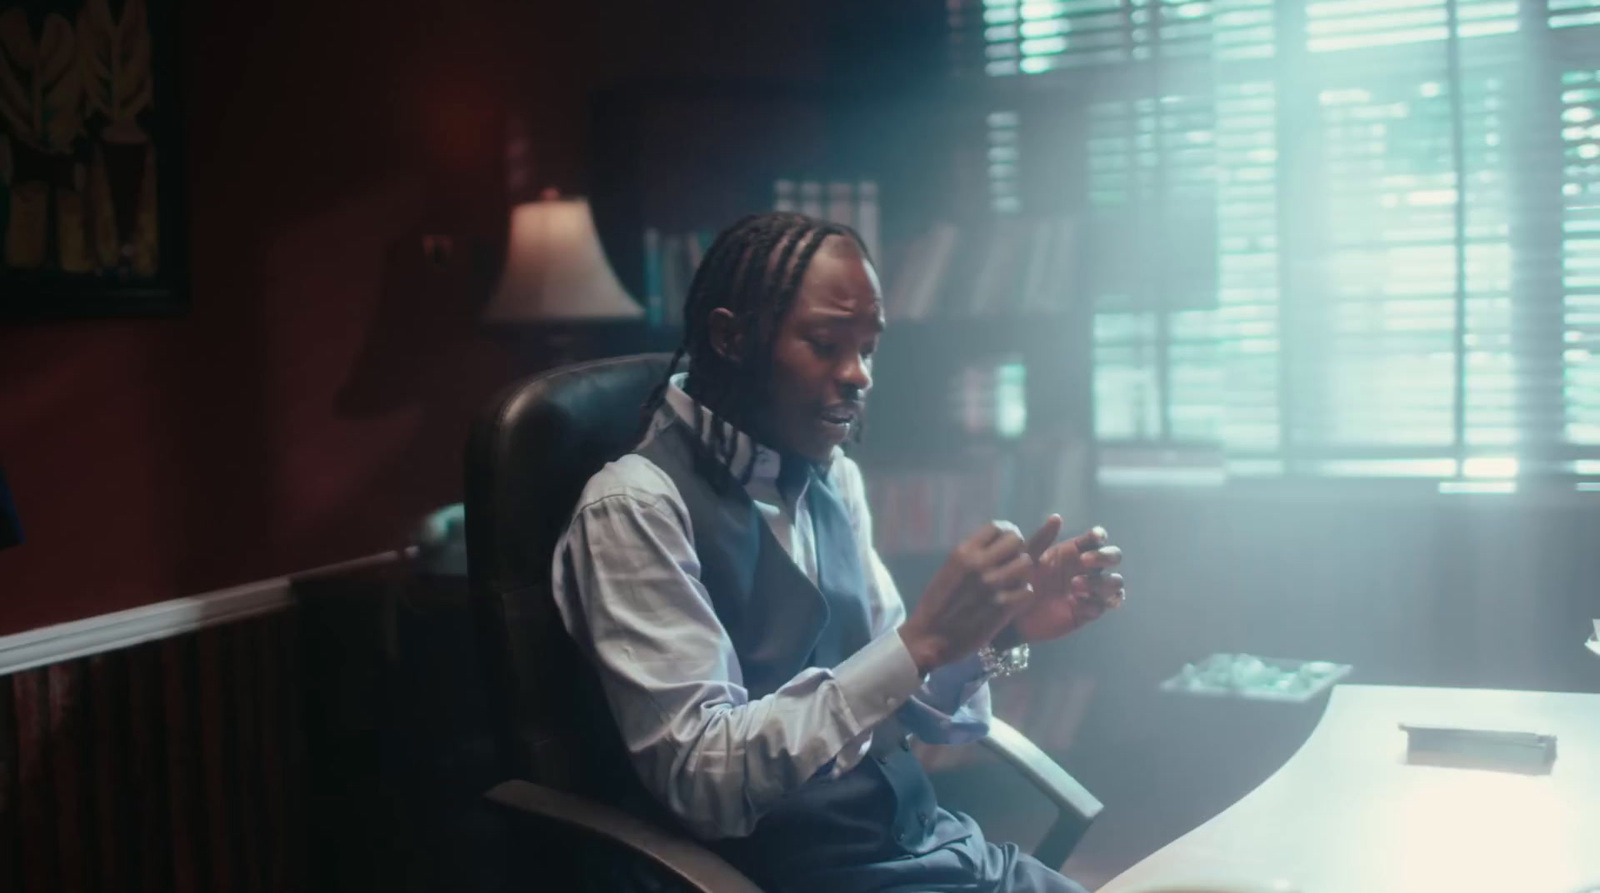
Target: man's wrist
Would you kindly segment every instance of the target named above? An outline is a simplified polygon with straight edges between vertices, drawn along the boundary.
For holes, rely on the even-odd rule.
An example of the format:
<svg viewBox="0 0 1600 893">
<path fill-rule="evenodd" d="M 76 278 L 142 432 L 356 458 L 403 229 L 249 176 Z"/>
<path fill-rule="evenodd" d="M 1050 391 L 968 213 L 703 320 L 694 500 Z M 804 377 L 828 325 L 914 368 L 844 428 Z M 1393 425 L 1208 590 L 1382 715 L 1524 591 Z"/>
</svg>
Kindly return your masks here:
<svg viewBox="0 0 1600 893">
<path fill-rule="evenodd" d="M 979 682 L 985 682 L 997 678 L 1002 678 L 1017 674 L 1029 668 L 1030 650 L 1027 644 L 1023 643 L 1009 649 L 999 650 L 993 645 L 984 646 L 978 654 L 982 671 Z"/>
<path fill-rule="evenodd" d="M 993 637 L 991 644 L 996 651 L 1007 651 L 1026 643 L 1014 624 L 1009 624 Z"/>
<path fill-rule="evenodd" d="M 942 662 L 933 643 L 903 624 L 897 631 L 916 666 L 918 673 L 925 677 L 939 666 Z"/>
</svg>

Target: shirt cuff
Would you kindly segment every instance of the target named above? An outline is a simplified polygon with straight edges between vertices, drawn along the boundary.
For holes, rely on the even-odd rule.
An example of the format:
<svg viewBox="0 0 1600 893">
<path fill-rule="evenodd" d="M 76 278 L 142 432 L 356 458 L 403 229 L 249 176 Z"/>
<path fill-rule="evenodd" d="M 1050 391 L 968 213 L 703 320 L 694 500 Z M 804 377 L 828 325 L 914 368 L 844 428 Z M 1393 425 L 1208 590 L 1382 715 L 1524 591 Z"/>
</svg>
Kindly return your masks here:
<svg viewBox="0 0 1600 893">
<path fill-rule="evenodd" d="M 892 630 L 873 641 L 834 668 L 833 675 L 843 695 L 857 733 L 871 729 L 899 709 L 923 684 L 915 662 L 897 630 Z"/>
<path fill-rule="evenodd" d="M 952 713 L 973 694 L 972 684 L 983 677 L 982 660 L 976 653 L 956 662 L 940 667 L 932 673 L 924 689 L 926 703 L 946 713 Z"/>
</svg>

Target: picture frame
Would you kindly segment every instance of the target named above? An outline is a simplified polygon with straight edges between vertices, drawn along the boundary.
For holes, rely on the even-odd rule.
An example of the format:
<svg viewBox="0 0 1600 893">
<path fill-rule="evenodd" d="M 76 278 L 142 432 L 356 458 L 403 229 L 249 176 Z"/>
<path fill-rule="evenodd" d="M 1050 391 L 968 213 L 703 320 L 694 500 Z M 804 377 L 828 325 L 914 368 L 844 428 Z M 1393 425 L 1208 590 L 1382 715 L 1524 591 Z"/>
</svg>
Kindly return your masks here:
<svg viewBox="0 0 1600 893">
<path fill-rule="evenodd" d="M 0 0 L 0 321 L 60 318 L 170 316 L 185 313 L 190 305 L 181 121 L 176 85 L 175 0 Z"/>
</svg>

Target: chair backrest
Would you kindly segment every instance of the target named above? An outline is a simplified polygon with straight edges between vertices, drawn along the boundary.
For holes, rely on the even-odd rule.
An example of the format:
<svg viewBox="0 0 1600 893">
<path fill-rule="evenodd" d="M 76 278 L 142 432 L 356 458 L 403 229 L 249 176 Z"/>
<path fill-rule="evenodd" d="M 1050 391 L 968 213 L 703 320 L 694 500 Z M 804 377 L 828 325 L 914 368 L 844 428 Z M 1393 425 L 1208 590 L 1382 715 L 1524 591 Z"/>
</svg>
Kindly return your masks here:
<svg viewBox="0 0 1600 893">
<path fill-rule="evenodd" d="M 506 773 L 553 787 L 592 793 L 596 774 L 617 767 L 616 734 L 596 679 L 567 636 L 554 605 L 551 586 L 552 557 L 587 480 L 605 464 L 632 449 L 640 430 L 640 407 L 665 374 L 669 356 L 646 355 L 589 362 L 553 370 L 503 390 L 475 423 L 467 446 L 465 499 L 469 576 L 498 728 L 500 756 Z M 594 741 L 596 730 L 610 730 L 610 740 Z"/>
</svg>

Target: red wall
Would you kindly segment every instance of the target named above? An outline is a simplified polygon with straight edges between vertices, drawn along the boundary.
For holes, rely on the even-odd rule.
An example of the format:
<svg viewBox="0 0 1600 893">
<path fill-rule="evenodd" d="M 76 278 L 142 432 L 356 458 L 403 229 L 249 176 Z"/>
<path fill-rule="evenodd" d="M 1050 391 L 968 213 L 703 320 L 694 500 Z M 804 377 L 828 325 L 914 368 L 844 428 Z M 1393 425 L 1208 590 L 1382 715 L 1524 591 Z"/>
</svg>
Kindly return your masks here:
<svg viewBox="0 0 1600 893">
<path fill-rule="evenodd" d="M 29 542 L 0 554 L 0 635 L 265 577 L 394 547 L 422 512 L 459 499 L 460 447 L 471 414 L 516 368 L 504 351 L 475 332 L 470 315 L 487 287 L 466 262 L 430 270 L 418 250 L 423 232 L 500 245 L 505 219 L 503 135 L 507 113 L 526 115 L 534 135 L 533 176 L 542 182 L 575 183 L 581 175 L 586 102 L 591 88 L 610 80 L 656 74 L 815 75 L 821 57 L 815 7 L 716 0 L 696 3 L 547 4 L 500 0 L 325 0 L 278 4 L 182 3 L 180 27 L 194 310 L 179 320 L 102 321 L 0 326 L 0 460 L 14 490 Z"/>
</svg>

